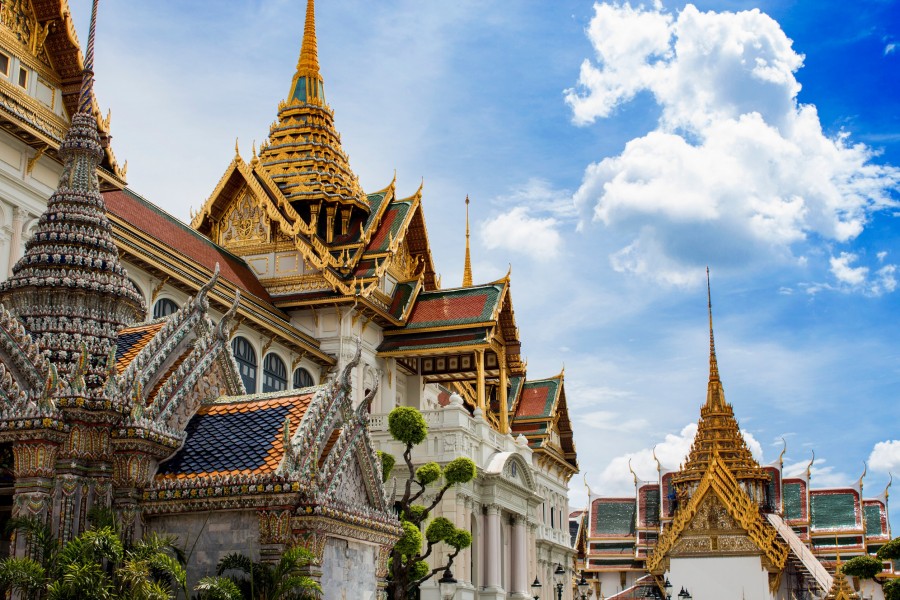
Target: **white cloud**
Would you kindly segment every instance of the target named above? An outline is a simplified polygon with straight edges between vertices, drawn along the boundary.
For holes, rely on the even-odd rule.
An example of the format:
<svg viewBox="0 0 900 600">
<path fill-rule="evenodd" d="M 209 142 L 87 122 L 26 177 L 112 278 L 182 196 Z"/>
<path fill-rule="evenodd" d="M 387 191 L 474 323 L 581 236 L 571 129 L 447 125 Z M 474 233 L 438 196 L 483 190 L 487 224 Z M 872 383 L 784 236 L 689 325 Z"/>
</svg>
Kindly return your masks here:
<svg viewBox="0 0 900 600">
<path fill-rule="evenodd" d="M 630 418 L 619 413 L 611 411 L 594 411 L 580 416 L 579 419 L 587 426 L 599 430 L 627 432 L 636 432 L 644 430 L 649 426 L 649 422 L 645 419 L 641 418 Z"/>
<path fill-rule="evenodd" d="M 900 470 L 900 440 L 889 440 L 876 443 L 869 457 L 868 462 L 869 467 L 876 471 L 888 472 Z"/>
<path fill-rule="evenodd" d="M 855 483 L 858 478 L 854 479 L 845 473 L 835 471 L 834 466 L 826 465 L 827 460 L 820 458 L 816 458 L 810 470 L 811 487 L 818 488 L 847 487 Z M 804 474 L 809 465 L 809 460 L 802 460 L 795 462 L 785 463 L 783 470 L 783 477 L 797 477 Z"/>
<path fill-rule="evenodd" d="M 852 144 L 845 133 L 830 138 L 824 134 L 815 107 L 796 102 L 800 86 L 794 74 L 804 63 L 776 21 L 757 10 L 738 12 L 701 12 L 690 4 L 674 17 L 657 5 L 652 8 L 607 3 L 598 4 L 587 32 L 596 52 L 596 64 L 588 60 L 582 66 L 577 87 L 566 91 L 575 122 L 585 124 L 606 116 L 642 91 L 651 94 L 662 110 L 656 129 L 627 143 L 620 154 L 589 165 L 574 199 L 584 222 L 598 222 L 631 239 L 610 258 L 613 268 L 675 285 L 688 285 L 699 279 L 698 268 L 714 259 L 719 266 L 749 267 L 765 261 L 802 262 L 807 244 L 851 242 L 860 235 L 873 212 L 898 204 L 892 190 L 900 181 L 900 169 L 870 162 L 876 152 L 862 144 Z"/>
<path fill-rule="evenodd" d="M 868 273 L 868 268 L 864 267 L 855 267 L 849 266 L 857 260 L 857 255 L 850 253 L 842 252 L 839 257 L 831 257 L 830 261 L 832 273 L 840 283 L 845 283 L 854 286 L 860 285 L 866 280 Z"/>
<path fill-rule="evenodd" d="M 863 266 L 853 266 L 859 258 L 855 253 L 841 252 L 839 256 L 830 258 L 830 270 L 838 282 L 838 286 L 828 286 L 824 284 L 808 288 L 808 293 L 817 293 L 821 288 L 836 289 L 844 291 L 860 291 L 868 295 L 877 296 L 894 291 L 897 287 L 896 272 L 896 265 L 886 264 L 877 269 L 872 277 L 869 276 L 870 268 Z M 876 255 L 879 263 L 883 263 L 887 252 L 880 252 Z"/>
<path fill-rule="evenodd" d="M 502 249 L 525 254 L 537 261 L 548 261 L 558 256 L 562 248 L 563 241 L 558 229 L 559 221 L 553 217 L 533 217 L 528 207 L 518 206 L 483 223 L 480 229 L 483 244 L 489 249 Z"/>
<path fill-rule="evenodd" d="M 884 55 L 886 56 L 894 53 L 897 47 L 896 43 L 890 42 L 892 43 L 887 43 L 884 48 Z"/>
</svg>

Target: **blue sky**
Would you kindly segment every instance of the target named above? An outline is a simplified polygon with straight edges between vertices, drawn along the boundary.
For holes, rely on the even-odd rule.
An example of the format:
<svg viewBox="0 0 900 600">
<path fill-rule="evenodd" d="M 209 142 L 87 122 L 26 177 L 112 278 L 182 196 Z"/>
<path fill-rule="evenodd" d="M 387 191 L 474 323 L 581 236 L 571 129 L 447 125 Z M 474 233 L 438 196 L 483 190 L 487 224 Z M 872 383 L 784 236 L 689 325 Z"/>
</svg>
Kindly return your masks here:
<svg viewBox="0 0 900 600">
<path fill-rule="evenodd" d="M 511 0 L 442 2 L 341 0 L 317 5 L 319 49 L 327 96 L 352 165 L 367 190 L 385 187 L 397 169 L 399 192 L 411 195 L 424 177 L 426 215 L 433 252 L 445 286 L 457 285 L 462 276 L 465 195 L 472 197 L 474 276 L 483 282 L 501 277 L 512 263 L 514 305 L 532 378 L 565 370 L 580 463 L 595 493 L 627 493 L 629 456 L 642 478 L 653 477 L 650 447 L 674 468 L 688 445 L 705 394 L 708 352 L 704 268 L 710 265 L 719 363 L 727 395 L 752 446 L 766 463 L 776 458 L 785 437 L 787 466 L 804 467 L 815 449 L 814 486 L 849 485 L 858 479 L 867 460 L 866 496 L 881 494 L 891 468 L 900 473 L 900 343 L 897 228 L 900 134 L 900 9 L 894 2 L 715 2 L 626 5 L 569 0 Z M 300 0 L 201 2 L 104 0 L 101 7 L 96 67 L 99 102 L 113 111 L 114 148 L 120 161 L 128 158 L 130 186 L 182 219 L 203 203 L 233 156 L 235 138 L 248 159 L 252 142 L 263 140 L 290 83 L 301 40 L 304 5 Z M 86 28 L 88 2 L 72 1 L 80 32 Z M 585 502 L 580 474 L 572 485 L 572 506 Z"/>
</svg>

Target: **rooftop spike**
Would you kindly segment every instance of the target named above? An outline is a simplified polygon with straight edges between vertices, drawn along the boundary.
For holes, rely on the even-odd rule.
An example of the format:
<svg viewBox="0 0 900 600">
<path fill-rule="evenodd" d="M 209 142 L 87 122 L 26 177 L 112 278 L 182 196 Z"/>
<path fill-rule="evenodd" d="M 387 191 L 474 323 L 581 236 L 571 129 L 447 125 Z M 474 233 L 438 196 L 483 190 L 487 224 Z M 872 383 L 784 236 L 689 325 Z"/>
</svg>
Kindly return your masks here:
<svg viewBox="0 0 900 600">
<path fill-rule="evenodd" d="M 304 33 L 301 50 L 292 84 L 289 101 L 297 100 L 303 102 L 314 104 L 324 104 L 324 82 L 320 72 L 317 47 L 314 0 L 307 0 L 307 6 Z"/>
<path fill-rule="evenodd" d="M 711 297 L 710 274 L 709 267 L 707 267 L 706 272 L 707 276 L 708 300 L 709 330 L 710 342 L 710 355 L 709 359 L 710 365 L 710 380 L 719 380 L 719 375 L 715 347 L 713 327 L 713 321 L 711 305 Z"/>
<path fill-rule="evenodd" d="M 466 209 L 466 235 L 465 254 L 464 271 L 462 285 L 464 287 L 472 287 L 472 273 L 470 251 L 469 205 L 470 201 L 468 194 L 465 199 Z"/>
<path fill-rule="evenodd" d="M 84 63 L 84 68 L 79 98 L 78 113 L 90 114 L 92 105 L 93 88 L 94 74 L 93 70 L 94 58 L 94 47 L 98 6 L 98 0 L 93 0 L 89 33 Z"/>
</svg>

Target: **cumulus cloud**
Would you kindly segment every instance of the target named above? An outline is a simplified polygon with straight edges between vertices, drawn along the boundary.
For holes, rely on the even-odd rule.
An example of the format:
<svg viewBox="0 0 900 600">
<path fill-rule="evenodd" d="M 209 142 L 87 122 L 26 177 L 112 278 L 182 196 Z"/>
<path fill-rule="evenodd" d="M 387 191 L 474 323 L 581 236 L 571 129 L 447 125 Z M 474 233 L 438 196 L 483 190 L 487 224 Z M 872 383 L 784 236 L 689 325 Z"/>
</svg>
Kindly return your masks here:
<svg viewBox="0 0 900 600">
<path fill-rule="evenodd" d="M 604 496 L 628 496 L 634 493 L 633 477 L 628 464 L 640 479 L 654 481 L 657 477 L 657 459 L 664 470 L 675 470 L 682 464 L 689 452 L 697 431 L 697 423 L 689 423 L 678 434 L 667 434 L 662 442 L 651 448 L 642 449 L 635 452 L 624 454 L 612 459 L 600 475 L 597 487 L 592 486 L 592 492 Z M 751 433 L 742 430 L 741 432 L 756 461 L 763 461 L 761 445 Z"/>
<path fill-rule="evenodd" d="M 896 274 L 897 268 L 895 264 L 884 264 L 887 252 L 878 252 L 876 256 L 878 265 L 882 265 L 873 271 L 869 267 L 858 265 L 859 256 L 855 253 L 847 252 L 841 252 L 837 257 L 833 256 L 829 259 L 831 273 L 835 279 L 835 284 L 822 283 L 806 286 L 807 293 L 814 294 L 824 290 L 829 290 L 847 292 L 859 292 L 871 296 L 877 296 L 895 291 L 897 284 Z"/>
<path fill-rule="evenodd" d="M 900 471 L 900 440 L 889 440 L 876 443 L 869 457 L 868 462 L 869 467 L 876 471 L 889 472 L 895 471 Z"/>
<path fill-rule="evenodd" d="M 508 194 L 495 198 L 493 203 L 502 207 L 503 212 L 482 223 L 480 230 L 483 244 L 489 249 L 502 249 L 524 254 L 535 260 L 542 262 L 556 258 L 562 250 L 563 239 L 559 231 L 562 221 L 572 220 L 576 215 L 569 190 L 553 188 L 548 181 L 538 178 L 532 178 L 522 185 L 515 188 Z"/>
<path fill-rule="evenodd" d="M 599 222 L 629 236 L 632 240 L 610 257 L 615 270 L 638 274 L 673 285 L 688 285 L 700 277 L 698 267 L 714 259 L 719 266 L 746 267 L 764 260 L 803 262 L 808 244 L 849 243 L 860 235 L 873 212 L 897 205 L 893 189 L 900 181 L 900 168 L 872 163 L 875 152 L 865 145 L 851 143 L 846 133 L 830 137 L 823 132 L 815 106 L 798 104 L 799 83 L 794 75 L 804 62 L 776 21 L 756 9 L 742 12 L 702 12 L 690 4 L 675 16 L 662 8 L 599 3 L 587 32 L 597 56 L 583 62 L 577 86 L 565 92 L 575 122 L 583 125 L 608 116 L 639 93 L 650 93 L 662 110 L 655 130 L 628 142 L 621 153 L 589 165 L 574 198 L 583 223 Z"/>
<path fill-rule="evenodd" d="M 850 476 L 842 472 L 835 471 L 834 466 L 825 464 L 828 462 L 823 458 L 816 458 L 810 470 L 810 479 L 812 486 L 817 488 L 846 487 L 854 484 L 858 478 L 854 479 Z M 798 477 L 803 475 L 809 466 L 809 460 L 801 460 L 794 462 L 786 462 L 783 469 L 783 477 Z"/>
</svg>

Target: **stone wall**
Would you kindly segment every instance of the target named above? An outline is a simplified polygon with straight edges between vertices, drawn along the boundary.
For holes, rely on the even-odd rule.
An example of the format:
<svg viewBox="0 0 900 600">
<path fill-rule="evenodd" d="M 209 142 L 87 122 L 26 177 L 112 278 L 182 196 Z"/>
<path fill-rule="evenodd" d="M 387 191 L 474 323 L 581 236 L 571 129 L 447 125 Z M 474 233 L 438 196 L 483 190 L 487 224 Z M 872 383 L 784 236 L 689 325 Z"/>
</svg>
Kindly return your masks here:
<svg viewBox="0 0 900 600">
<path fill-rule="evenodd" d="M 169 534 L 178 536 L 178 544 L 188 556 L 188 583 L 191 587 L 202 577 L 215 575 L 216 565 L 221 558 L 230 553 L 239 552 L 248 556 L 255 560 L 259 559 L 259 540 L 258 519 L 255 511 L 218 511 L 209 513 L 194 513 L 153 518 L 148 524 L 150 529 L 162 534 Z"/>
<path fill-rule="evenodd" d="M 321 582 L 324 598 L 330 600 L 374 600 L 377 584 L 375 571 L 377 548 L 371 545 L 330 537 L 325 544 Z"/>
</svg>

